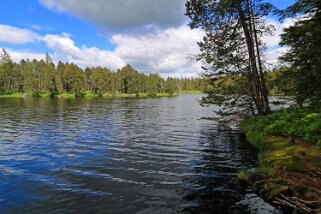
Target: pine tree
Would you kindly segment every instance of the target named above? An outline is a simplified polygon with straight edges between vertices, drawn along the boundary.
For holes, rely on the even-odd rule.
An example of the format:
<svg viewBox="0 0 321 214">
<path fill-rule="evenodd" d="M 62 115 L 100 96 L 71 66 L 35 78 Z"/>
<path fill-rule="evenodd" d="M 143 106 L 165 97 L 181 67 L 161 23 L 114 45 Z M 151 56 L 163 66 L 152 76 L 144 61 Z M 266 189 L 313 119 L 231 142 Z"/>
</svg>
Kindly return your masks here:
<svg viewBox="0 0 321 214">
<path fill-rule="evenodd" d="M 320 104 L 321 96 L 321 48 L 321 5 L 320 1 L 304 0 L 297 0 L 294 4 L 283 11 L 281 11 L 281 18 L 300 16 L 294 25 L 285 29 L 284 34 L 281 35 L 281 45 L 284 46 L 289 47 L 289 51 L 280 58 L 290 66 L 282 73 L 280 80 L 287 83 L 292 82 L 291 87 L 282 87 L 289 95 L 294 95 L 298 104 L 302 105 L 306 102 L 313 104 Z M 283 84 L 286 86 L 289 84 Z"/>
<path fill-rule="evenodd" d="M 4 82 L 2 88 L 3 92 L 8 93 L 12 93 L 13 81 L 13 72 L 14 74 L 13 67 L 13 62 L 10 55 L 5 48 L 2 48 L 2 51 L 0 55 L 0 63 L 2 72 L 1 72 L 4 78 Z"/>
<path fill-rule="evenodd" d="M 201 53 L 195 58 L 211 66 L 206 69 L 205 76 L 215 79 L 220 76 L 233 72 L 239 74 L 241 79 L 245 79 L 247 84 L 242 84 L 245 88 L 241 93 L 238 89 L 234 91 L 234 96 L 224 97 L 214 94 L 203 100 L 206 103 L 212 103 L 225 105 L 226 107 L 231 106 L 230 103 L 250 109 L 254 108 L 253 113 L 257 113 L 261 115 L 268 114 L 270 110 L 268 98 L 268 94 L 263 73 L 262 50 L 264 46 L 260 40 L 260 36 L 271 33 L 271 28 L 266 24 L 262 18 L 270 12 L 273 8 L 272 4 L 262 2 L 258 0 L 201 0 L 189 0 L 186 4 L 186 15 L 190 17 L 191 21 L 189 25 L 192 28 L 202 28 L 205 32 L 204 40 L 199 43 Z"/>
</svg>

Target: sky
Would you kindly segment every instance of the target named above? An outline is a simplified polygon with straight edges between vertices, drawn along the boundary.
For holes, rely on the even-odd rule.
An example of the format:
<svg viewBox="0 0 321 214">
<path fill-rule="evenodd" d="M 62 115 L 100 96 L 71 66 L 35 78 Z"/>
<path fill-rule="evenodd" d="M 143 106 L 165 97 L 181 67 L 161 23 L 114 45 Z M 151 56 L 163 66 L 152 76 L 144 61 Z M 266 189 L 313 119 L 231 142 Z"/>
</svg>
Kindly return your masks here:
<svg viewBox="0 0 321 214">
<path fill-rule="evenodd" d="M 0 47 L 5 47 L 9 52 L 13 60 L 18 62 L 22 59 L 43 59 L 45 51 L 49 53 L 55 61 L 74 62 L 81 67 L 101 66 L 106 67 L 114 71 L 128 64 L 140 71 L 146 73 L 158 73 L 163 76 L 184 77 L 195 77 L 200 75 L 202 71 L 200 62 L 196 62 L 190 58 L 200 52 L 196 41 L 201 41 L 203 33 L 200 29 L 192 30 L 187 26 L 188 17 L 184 16 L 185 10 L 185 0 L 47 0 L 0 0 L 1 4 L 0 11 Z M 276 65 L 278 56 L 287 49 L 278 46 L 283 28 L 290 25 L 294 21 L 288 20 L 281 24 L 275 17 L 266 17 L 267 22 L 274 25 L 276 30 L 273 36 L 262 38 L 268 47 L 266 54 L 268 64 Z M 271 0 L 270 2 L 280 9 L 284 8 L 292 4 L 295 0 Z"/>
</svg>

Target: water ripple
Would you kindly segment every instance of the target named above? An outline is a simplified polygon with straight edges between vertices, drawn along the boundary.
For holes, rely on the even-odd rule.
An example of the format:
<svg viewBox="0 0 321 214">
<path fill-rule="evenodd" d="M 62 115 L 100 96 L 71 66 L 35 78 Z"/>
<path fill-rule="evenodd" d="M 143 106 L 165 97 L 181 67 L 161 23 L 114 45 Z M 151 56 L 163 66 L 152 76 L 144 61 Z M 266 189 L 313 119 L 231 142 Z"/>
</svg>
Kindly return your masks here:
<svg viewBox="0 0 321 214">
<path fill-rule="evenodd" d="M 212 109 L 204 109 L 197 104 L 198 95 L 185 95 L 177 97 L 154 99 L 120 99 L 116 100 L 102 99 L 0 99 L 0 148 L 0 211 L 12 213 L 67 213 L 82 212 L 139 213 L 171 213 L 175 212 L 200 213 L 217 213 L 228 210 L 234 204 L 242 199 L 244 191 L 236 179 L 236 172 L 245 163 L 252 165 L 255 161 L 252 150 L 245 146 L 244 140 L 236 130 L 231 129 L 216 121 L 199 120 L 199 118 L 212 116 Z"/>
</svg>

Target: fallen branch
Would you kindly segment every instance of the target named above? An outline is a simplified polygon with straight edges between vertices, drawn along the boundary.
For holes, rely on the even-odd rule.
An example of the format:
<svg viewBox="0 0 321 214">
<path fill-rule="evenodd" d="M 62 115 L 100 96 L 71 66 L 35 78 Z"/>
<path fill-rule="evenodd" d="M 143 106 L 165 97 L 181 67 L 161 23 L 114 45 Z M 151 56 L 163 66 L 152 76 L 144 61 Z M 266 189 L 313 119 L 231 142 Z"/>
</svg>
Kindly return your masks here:
<svg viewBox="0 0 321 214">
<path fill-rule="evenodd" d="M 318 205 L 319 202 L 320 204 L 320 201 L 308 201 L 295 197 L 287 197 L 282 194 L 280 194 L 280 197 L 276 197 L 274 201 L 274 203 L 278 204 L 298 210 L 304 211 L 309 213 L 314 212 L 319 212 L 313 204 Z"/>
</svg>

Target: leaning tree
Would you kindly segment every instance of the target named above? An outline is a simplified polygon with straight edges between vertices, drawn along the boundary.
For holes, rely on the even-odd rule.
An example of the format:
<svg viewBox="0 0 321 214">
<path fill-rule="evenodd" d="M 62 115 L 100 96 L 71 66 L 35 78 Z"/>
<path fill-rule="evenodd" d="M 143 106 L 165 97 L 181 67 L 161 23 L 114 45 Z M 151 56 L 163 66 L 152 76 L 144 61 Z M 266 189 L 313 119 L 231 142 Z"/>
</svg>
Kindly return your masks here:
<svg viewBox="0 0 321 214">
<path fill-rule="evenodd" d="M 205 34 L 202 41 L 198 43 L 200 50 L 200 54 L 196 56 L 196 59 L 205 62 L 209 67 L 205 69 L 204 75 L 214 79 L 233 73 L 237 87 L 235 88 L 234 92 L 224 95 L 218 94 L 215 90 L 203 99 L 203 103 L 211 103 L 223 105 L 225 110 L 236 113 L 240 111 L 255 114 L 264 115 L 270 113 L 270 109 L 267 88 L 265 84 L 264 74 L 263 51 L 264 45 L 261 40 L 262 36 L 273 33 L 273 26 L 269 25 L 264 21 L 264 17 L 272 11 L 273 7 L 270 3 L 263 2 L 260 0 L 188 0 L 186 3 L 186 14 L 192 21 L 188 24 L 192 29 L 197 28 L 204 30 Z"/>
</svg>

